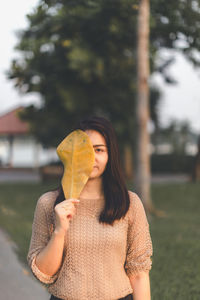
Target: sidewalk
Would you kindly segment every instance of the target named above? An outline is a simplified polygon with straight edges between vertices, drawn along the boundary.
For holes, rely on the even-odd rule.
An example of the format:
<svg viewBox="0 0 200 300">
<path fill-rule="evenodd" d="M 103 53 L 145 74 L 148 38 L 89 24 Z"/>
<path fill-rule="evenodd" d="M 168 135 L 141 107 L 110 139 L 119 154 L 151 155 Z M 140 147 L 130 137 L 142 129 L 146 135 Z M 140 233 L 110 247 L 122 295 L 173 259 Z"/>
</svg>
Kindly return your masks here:
<svg viewBox="0 0 200 300">
<path fill-rule="evenodd" d="M 0 168 L 0 183 L 25 182 L 40 182 L 41 178 L 40 177 L 39 171 L 35 170 L 26 170 L 12 169 L 12 170 Z"/>
<path fill-rule="evenodd" d="M 18 260 L 16 255 L 14 251 L 14 244 L 4 232 L 0 228 L 0 299 L 3 300 L 47 300 L 51 297 L 46 290 L 33 276 L 30 271 L 23 266 Z"/>
<path fill-rule="evenodd" d="M 166 184 L 173 183 L 186 183 L 191 181 L 191 179 L 189 175 L 185 174 L 154 174 L 151 179 L 151 183 L 168 183 Z"/>
<path fill-rule="evenodd" d="M 41 182 L 41 175 L 38 170 L 20 169 L 8 169 L 0 168 L 0 183 L 18 183 L 22 182 L 23 183 L 28 182 L 32 182 L 37 183 Z M 189 175 L 187 174 L 174 174 L 170 173 L 172 174 L 152 174 L 151 181 L 151 183 L 183 183 L 188 182 L 191 180 Z"/>
</svg>

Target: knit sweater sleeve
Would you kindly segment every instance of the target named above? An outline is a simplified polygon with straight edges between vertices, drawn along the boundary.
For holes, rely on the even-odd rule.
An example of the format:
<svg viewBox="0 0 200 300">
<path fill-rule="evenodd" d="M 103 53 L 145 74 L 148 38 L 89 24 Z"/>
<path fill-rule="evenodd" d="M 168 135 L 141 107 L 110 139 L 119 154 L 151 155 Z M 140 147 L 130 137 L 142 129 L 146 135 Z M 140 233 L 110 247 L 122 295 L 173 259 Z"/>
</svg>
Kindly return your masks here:
<svg viewBox="0 0 200 300">
<path fill-rule="evenodd" d="M 48 197 L 50 193 L 46 193 L 40 197 L 37 203 L 34 215 L 34 218 L 32 228 L 32 233 L 30 245 L 28 255 L 27 257 L 28 263 L 35 277 L 40 281 L 45 284 L 49 284 L 54 283 L 58 276 L 58 273 L 52 276 L 47 275 L 40 271 L 35 262 L 37 256 L 40 252 L 47 244 L 50 238 L 50 226 L 47 214 L 45 207 L 45 203 L 48 201 Z"/>
<path fill-rule="evenodd" d="M 130 197 L 129 220 L 129 225 L 127 239 L 127 253 L 125 267 L 128 276 L 135 274 L 142 271 L 150 271 L 152 263 L 151 258 L 153 252 L 152 243 L 149 230 L 149 226 L 143 205 L 139 197 L 135 193 L 129 192 Z"/>
</svg>

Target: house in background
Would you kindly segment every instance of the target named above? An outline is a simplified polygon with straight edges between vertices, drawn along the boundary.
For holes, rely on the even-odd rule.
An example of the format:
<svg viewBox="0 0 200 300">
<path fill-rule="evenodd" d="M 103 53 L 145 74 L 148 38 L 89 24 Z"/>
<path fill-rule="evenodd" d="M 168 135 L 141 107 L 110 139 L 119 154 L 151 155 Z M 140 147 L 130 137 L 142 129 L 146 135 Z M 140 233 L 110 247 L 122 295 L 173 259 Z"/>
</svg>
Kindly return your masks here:
<svg viewBox="0 0 200 300">
<path fill-rule="evenodd" d="M 0 163 L 1 167 L 28 168 L 37 168 L 41 166 L 49 163 L 53 161 L 57 161 L 58 159 L 55 149 L 44 149 L 29 132 L 29 127 L 28 123 L 23 121 L 19 118 L 18 113 L 23 110 L 23 107 L 19 107 L 15 109 L 4 114 L 0 116 Z"/>
</svg>

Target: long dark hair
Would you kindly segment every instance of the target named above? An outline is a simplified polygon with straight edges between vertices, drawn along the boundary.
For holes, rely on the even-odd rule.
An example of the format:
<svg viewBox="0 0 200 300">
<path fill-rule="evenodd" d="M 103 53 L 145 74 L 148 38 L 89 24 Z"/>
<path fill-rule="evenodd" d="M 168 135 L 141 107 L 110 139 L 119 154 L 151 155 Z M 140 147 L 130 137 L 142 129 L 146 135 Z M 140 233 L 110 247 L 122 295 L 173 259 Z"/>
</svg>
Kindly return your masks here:
<svg viewBox="0 0 200 300">
<path fill-rule="evenodd" d="M 110 121 L 102 117 L 93 116 L 83 120 L 79 122 L 78 126 L 76 126 L 73 130 L 80 129 L 84 131 L 89 130 L 94 130 L 100 133 L 105 139 L 108 150 L 108 162 L 105 170 L 103 174 L 103 186 L 105 201 L 105 205 L 99 217 L 99 222 L 100 222 L 112 225 L 114 221 L 123 218 L 126 214 L 129 208 L 130 202 L 121 165 L 118 145 L 116 135 L 113 127 Z M 59 203 L 64 200 L 64 194 L 61 186 L 59 194 L 56 200 L 55 205 Z"/>
</svg>

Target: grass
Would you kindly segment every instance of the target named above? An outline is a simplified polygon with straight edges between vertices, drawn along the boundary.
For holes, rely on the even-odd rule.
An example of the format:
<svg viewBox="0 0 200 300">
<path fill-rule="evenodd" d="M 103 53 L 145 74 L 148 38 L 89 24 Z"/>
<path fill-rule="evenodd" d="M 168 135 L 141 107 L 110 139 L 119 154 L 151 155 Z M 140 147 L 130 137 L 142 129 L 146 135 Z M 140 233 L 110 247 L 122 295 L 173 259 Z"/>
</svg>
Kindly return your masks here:
<svg viewBox="0 0 200 300">
<path fill-rule="evenodd" d="M 200 300 L 200 258 L 199 260 L 200 247 L 200 185 L 187 184 L 183 184 L 163 185 L 156 185 L 152 187 L 152 192 L 155 205 L 165 211 L 168 215 L 164 218 L 156 218 L 151 221 L 151 233 L 154 247 L 153 266 L 151 274 L 152 296 L 152 300 L 169 300 L 173 299 L 180 300 Z"/>
<path fill-rule="evenodd" d="M 20 259 L 21 260 L 26 263 L 26 258 L 29 246 L 31 234 L 33 217 L 36 204 L 38 199 L 40 195 L 47 191 L 55 189 L 58 186 L 56 182 L 50 182 L 43 184 L 34 183 L 7 184 L 0 184 L 0 227 L 6 230 L 18 247 L 17 248 L 17 253 Z"/>
<path fill-rule="evenodd" d="M 150 227 L 154 250 L 153 265 L 151 272 L 151 286 L 152 300 L 200 300 L 200 258 L 199 260 L 200 247 L 200 185 L 187 184 L 183 184 L 162 184 L 152 186 L 152 190 L 153 200 L 157 208 L 165 211 L 166 215 L 164 218 L 157 218 L 153 217 L 150 221 Z M 7 231 L 18 246 L 18 254 L 21 260 L 25 261 L 29 245 L 33 215 L 37 199 L 44 192 L 55 188 L 58 185 L 55 182 L 43 184 L 0 184 L 0 227 L 2 227 Z"/>
</svg>

